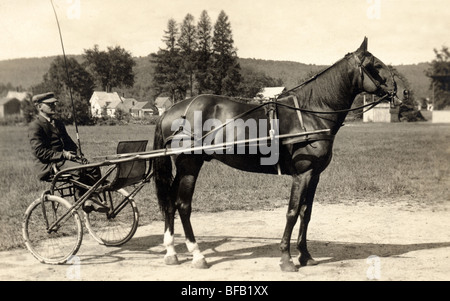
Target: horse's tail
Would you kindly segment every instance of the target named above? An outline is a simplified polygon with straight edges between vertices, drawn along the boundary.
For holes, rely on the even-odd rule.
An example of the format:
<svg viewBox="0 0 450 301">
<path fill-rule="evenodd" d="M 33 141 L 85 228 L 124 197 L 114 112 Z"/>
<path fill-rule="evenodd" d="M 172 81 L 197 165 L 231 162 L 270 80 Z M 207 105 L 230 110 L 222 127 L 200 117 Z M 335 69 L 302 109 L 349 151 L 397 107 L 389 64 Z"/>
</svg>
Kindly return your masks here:
<svg viewBox="0 0 450 301">
<path fill-rule="evenodd" d="M 171 185 L 173 181 L 172 168 L 172 164 L 170 156 L 161 156 L 153 159 L 153 171 L 157 196 L 160 209 L 164 215 L 170 203 L 170 193 Z M 163 136 L 162 127 L 162 121 L 163 117 L 161 116 L 157 123 L 155 130 L 153 149 L 156 150 L 165 148 L 165 141 Z"/>
</svg>

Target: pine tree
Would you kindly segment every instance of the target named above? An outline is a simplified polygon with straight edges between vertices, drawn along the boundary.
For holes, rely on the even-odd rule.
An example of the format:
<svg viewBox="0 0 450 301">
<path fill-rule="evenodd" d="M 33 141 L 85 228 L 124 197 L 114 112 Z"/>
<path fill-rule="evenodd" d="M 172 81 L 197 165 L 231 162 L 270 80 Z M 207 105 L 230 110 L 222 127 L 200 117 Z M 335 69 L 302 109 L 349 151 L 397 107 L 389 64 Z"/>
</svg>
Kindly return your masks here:
<svg viewBox="0 0 450 301">
<path fill-rule="evenodd" d="M 186 74 L 183 71 L 182 59 L 180 55 L 180 49 L 177 42 L 179 32 L 177 22 L 173 19 L 168 20 L 168 27 L 163 38 L 163 42 L 167 45 L 165 49 L 160 49 L 157 54 L 152 54 L 152 61 L 156 63 L 155 72 L 153 80 L 156 91 L 157 89 L 157 94 L 168 93 L 175 102 L 184 99 L 185 97 L 188 86 L 187 82 L 188 82 Z"/>
<path fill-rule="evenodd" d="M 196 28 L 194 22 L 194 18 L 191 14 L 187 14 L 181 26 L 180 32 L 181 30 L 180 36 L 178 40 L 178 44 L 180 48 L 180 54 L 183 59 L 183 70 L 187 75 L 189 79 L 189 84 L 190 96 L 193 97 L 193 83 L 195 67 L 196 51 L 196 43 L 197 45 L 196 36 Z"/>
<path fill-rule="evenodd" d="M 237 59 L 236 50 L 233 45 L 234 41 L 232 37 L 231 25 L 225 12 L 222 9 L 214 26 L 214 33 L 212 42 L 213 46 L 213 57 L 214 61 L 213 66 L 214 66 L 213 71 L 214 76 L 213 81 L 213 85 L 214 93 L 233 96 L 238 95 L 238 89 L 240 78 L 240 66 Z"/>
<path fill-rule="evenodd" d="M 196 67 L 196 71 L 197 89 L 199 94 L 211 91 L 211 70 L 212 66 L 211 53 L 212 43 L 211 38 L 212 27 L 210 17 L 205 9 L 201 14 L 199 21 L 197 25 L 197 48 Z"/>
</svg>

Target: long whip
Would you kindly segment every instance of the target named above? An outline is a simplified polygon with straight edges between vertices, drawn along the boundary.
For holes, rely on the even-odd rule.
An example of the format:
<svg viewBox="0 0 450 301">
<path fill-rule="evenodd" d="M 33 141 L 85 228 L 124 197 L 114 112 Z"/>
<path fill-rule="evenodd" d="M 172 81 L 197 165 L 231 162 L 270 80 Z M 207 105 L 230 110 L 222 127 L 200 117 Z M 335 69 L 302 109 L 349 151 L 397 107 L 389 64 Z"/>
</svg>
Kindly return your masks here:
<svg viewBox="0 0 450 301">
<path fill-rule="evenodd" d="M 63 55 L 66 74 L 68 82 L 68 85 L 71 102 L 73 114 L 74 123 L 75 125 L 76 135 L 79 151 L 82 155 L 81 147 L 81 144 L 79 136 L 78 126 L 77 121 L 77 117 L 72 94 L 72 83 L 69 74 L 67 61 L 64 46 L 62 35 L 59 22 L 55 8 L 53 2 L 53 0 L 50 0 L 53 10 L 57 24 L 62 48 Z"/>
</svg>

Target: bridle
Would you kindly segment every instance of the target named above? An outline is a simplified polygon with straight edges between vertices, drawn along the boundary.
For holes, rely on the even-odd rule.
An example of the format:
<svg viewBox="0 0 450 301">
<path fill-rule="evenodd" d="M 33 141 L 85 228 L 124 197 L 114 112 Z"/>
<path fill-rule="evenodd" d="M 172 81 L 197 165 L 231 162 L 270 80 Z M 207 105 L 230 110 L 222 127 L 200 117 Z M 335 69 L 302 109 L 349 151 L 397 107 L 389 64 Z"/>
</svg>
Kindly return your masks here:
<svg viewBox="0 0 450 301">
<path fill-rule="evenodd" d="M 375 79 L 373 75 L 368 71 L 364 64 L 367 58 L 368 57 L 364 54 L 362 61 L 354 52 L 348 54 L 341 59 L 300 84 L 294 87 L 275 96 L 275 101 L 277 101 L 281 96 L 298 89 L 311 82 L 315 80 L 327 71 L 340 62 L 345 59 L 352 57 L 355 59 L 360 75 L 361 84 L 360 89 L 363 90 L 364 76 L 368 77 L 372 82 L 376 88 L 374 93 L 378 96 L 385 98 L 386 93 L 391 102 L 396 95 L 397 89 L 392 72 L 390 72 L 391 78 L 394 84 L 394 91 L 384 91 L 381 86 L 381 81 Z M 374 58 L 372 55 L 372 61 Z"/>
<path fill-rule="evenodd" d="M 376 88 L 377 89 L 373 92 L 378 96 L 385 96 L 387 93 L 391 102 L 393 101 L 393 99 L 396 95 L 397 90 L 397 86 L 395 82 L 394 77 L 391 71 L 389 71 L 390 73 L 394 88 L 394 90 L 392 91 L 384 91 L 381 86 L 381 81 L 374 78 L 374 76 L 369 72 L 368 71 L 364 64 L 365 60 L 367 59 L 367 55 L 364 55 L 362 60 L 354 53 L 353 52 L 353 56 L 357 64 L 357 67 L 359 70 L 361 82 L 361 86 L 360 89 L 363 90 L 364 79 L 365 75 L 373 83 Z M 373 55 L 371 59 L 372 61 L 372 66 L 373 64 L 374 59 Z"/>
</svg>

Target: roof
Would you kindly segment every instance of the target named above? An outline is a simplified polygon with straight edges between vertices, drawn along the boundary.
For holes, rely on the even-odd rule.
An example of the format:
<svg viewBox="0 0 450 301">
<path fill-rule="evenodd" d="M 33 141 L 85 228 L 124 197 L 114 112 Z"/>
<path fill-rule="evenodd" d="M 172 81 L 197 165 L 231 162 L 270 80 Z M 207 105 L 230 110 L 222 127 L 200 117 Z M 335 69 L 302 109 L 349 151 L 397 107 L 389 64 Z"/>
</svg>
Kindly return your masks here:
<svg viewBox="0 0 450 301">
<path fill-rule="evenodd" d="M 115 108 L 118 109 L 120 109 L 126 112 L 129 112 L 131 108 L 133 108 L 137 102 L 137 100 L 133 98 L 121 98 L 121 102 L 119 102 Z M 113 108 L 111 105 L 108 107 Z"/>
<path fill-rule="evenodd" d="M 136 103 L 135 104 L 131 109 L 134 110 L 139 110 L 141 109 L 148 104 L 148 101 L 140 101 Z"/>
<path fill-rule="evenodd" d="M 155 101 L 155 105 L 157 108 L 161 108 L 163 107 L 167 108 L 173 104 L 170 98 L 171 97 L 157 97 Z"/>
<path fill-rule="evenodd" d="M 28 98 L 31 100 L 31 93 L 27 92 L 26 92 L 8 91 L 6 98 L 15 98 L 19 100 L 20 101 L 22 101 Z"/>
<path fill-rule="evenodd" d="M 271 99 L 269 98 L 273 98 L 277 95 L 281 94 L 285 89 L 285 87 L 265 87 L 261 89 L 261 90 L 257 95 L 257 97 Z"/>
<path fill-rule="evenodd" d="M 90 103 L 92 103 L 93 99 L 96 98 L 98 103 L 102 108 L 106 106 L 108 102 L 109 103 L 108 108 L 114 108 L 123 101 L 121 99 L 117 92 L 107 93 L 109 92 L 99 91 L 94 91 L 92 97 L 91 95 Z"/>
<path fill-rule="evenodd" d="M 150 109 L 154 111 L 158 110 L 157 109 L 157 107 L 153 104 L 149 102 L 148 102 L 141 108 L 144 109 Z"/>
<path fill-rule="evenodd" d="M 1 98 L 0 101 L 0 105 L 2 106 L 11 101 L 21 102 L 20 101 L 19 99 L 18 101 L 18 99 L 14 97 L 13 98 L 7 97 L 3 97 L 5 98 Z"/>
</svg>

